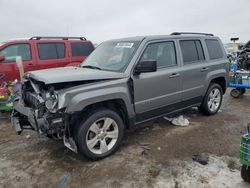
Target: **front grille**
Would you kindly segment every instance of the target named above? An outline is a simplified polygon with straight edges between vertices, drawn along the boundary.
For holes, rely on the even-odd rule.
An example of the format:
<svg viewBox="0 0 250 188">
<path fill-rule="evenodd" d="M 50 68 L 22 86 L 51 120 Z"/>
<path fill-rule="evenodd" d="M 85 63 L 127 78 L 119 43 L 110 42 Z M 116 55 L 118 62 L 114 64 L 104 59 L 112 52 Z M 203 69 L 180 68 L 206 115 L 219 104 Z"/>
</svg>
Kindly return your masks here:
<svg viewBox="0 0 250 188">
<path fill-rule="evenodd" d="M 39 103 L 40 103 L 36 96 L 37 95 L 31 92 L 25 92 L 24 94 L 24 98 L 26 105 L 32 108 L 38 108 Z"/>
</svg>

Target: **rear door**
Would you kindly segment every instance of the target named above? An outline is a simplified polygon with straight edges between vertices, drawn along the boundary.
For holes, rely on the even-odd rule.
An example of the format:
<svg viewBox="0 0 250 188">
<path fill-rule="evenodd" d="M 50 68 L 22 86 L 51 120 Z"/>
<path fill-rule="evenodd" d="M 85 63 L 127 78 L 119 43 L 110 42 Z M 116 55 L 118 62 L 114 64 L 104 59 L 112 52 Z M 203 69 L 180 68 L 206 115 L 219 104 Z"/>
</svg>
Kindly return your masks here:
<svg viewBox="0 0 250 188">
<path fill-rule="evenodd" d="M 185 107 L 189 105 L 192 105 L 201 102 L 206 89 L 206 76 L 210 68 L 207 64 L 205 57 L 204 49 L 203 46 L 203 42 L 199 39 L 185 39 L 183 40 L 179 40 L 180 49 L 182 54 L 182 60 L 183 66 L 182 71 L 183 69 L 182 86 L 183 90 L 182 95 L 182 102 Z"/>
<path fill-rule="evenodd" d="M 72 41 L 70 42 L 71 58 L 71 64 L 69 65 L 78 65 L 84 61 L 90 53 L 94 50 L 94 47 L 91 42 L 85 41 Z"/>
<path fill-rule="evenodd" d="M 62 67 L 66 66 L 69 62 L 69 58 L 67 57 L 66 50 L 66 46 L 65 42 L 51 42 L 39 41 L 36 43 L 37 55 L 37 69 L 46 69 L 51 68 Z"/>
<path fill-rule="evenodd" d="M 1 62 L 0 63 L 0 74 L 6 75 L 5 76 L 5 80 L 12 81 L 16 79 L 20 80 L 20 77 L 19 70 L 16 64 L 16 58 L 17 56 L 21 56 L 23 61 L 24 69 L 25 72 L 31 71 L 35 64 L 34 59 L 34 58 L 32 55 L 33 50 L 31 44 L 27 43 L 15 43 L 4 46 L 0 51 L 0 55 L 6 56 L 5 57 L 5 61 Z"/>
<path fill-rule="evenodd" d="M 171 41 L 152 42 L 146 46 L 146 48 L 141 56 L 140 61 L 147 60 L 152 60 L 152 59 L 157 61 L 157 71 L 150 73 L 142 73 L 139 75 L 133 75 L 134 90 L 135 110 L 137 115 L 136 117 L 136 121 L 139 122 L 158 116 L 162 115 L 175 110 L 179 108 L 178 104 L 180 104 L 181 100 L 181 88 L 182 90 L 181 80 L 182 76 L 179 62 L 177 58 L 177 53 L 174 40 L 169 40 Z"/>
</svg>

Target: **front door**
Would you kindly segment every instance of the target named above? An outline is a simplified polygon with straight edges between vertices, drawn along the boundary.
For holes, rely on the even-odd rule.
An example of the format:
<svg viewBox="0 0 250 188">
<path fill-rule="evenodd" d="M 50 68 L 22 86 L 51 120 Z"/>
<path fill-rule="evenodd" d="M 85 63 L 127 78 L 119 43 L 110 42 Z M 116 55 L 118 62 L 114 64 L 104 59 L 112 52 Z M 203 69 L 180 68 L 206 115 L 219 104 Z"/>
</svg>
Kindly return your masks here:
<svg viewBox="0 0 250 188">
<path fill-rule="evenodd" d="M 30 71 L 30 65 L 33 65 L 32 57 L 31 48 L 30 44 L 26 43 L 20 43 L 18 44 L 11 44 L 5 47 L 1 50 L 0 51 L 0 55 L 6 56 L 5 57 L 5 61 L 1 62 L 0 63 L 0 74 L 4 75 L 4 80 L 9 81 L 13 81 L 16 79 L 18 79 L 19 81 L 20 77 L 19 70 L 16 64 L 16 57 L 21 55 L 23 63 L 25 72 Z"/>
<path fill-rule="evenodd" d="M 139 61 L 148 60 L 152 60 L 152 59 L 157 61 L 157 71 L 149 73 L 142 73 L 139 75 L 133 75 L 134 90 L 135 110 L 137 115 L 136 117 L 136 121 L 139 122 L 158 116 L 165 114 L 172 111 L 176 110 L 181 101 L 181 88 L 182 90 L 181 79 L 182 75 L 177 58 L 175 45 L 175 41 L 166 41 L 162 42 L 155 42 L 148 44 L 143 53 Z"/>
</svg>

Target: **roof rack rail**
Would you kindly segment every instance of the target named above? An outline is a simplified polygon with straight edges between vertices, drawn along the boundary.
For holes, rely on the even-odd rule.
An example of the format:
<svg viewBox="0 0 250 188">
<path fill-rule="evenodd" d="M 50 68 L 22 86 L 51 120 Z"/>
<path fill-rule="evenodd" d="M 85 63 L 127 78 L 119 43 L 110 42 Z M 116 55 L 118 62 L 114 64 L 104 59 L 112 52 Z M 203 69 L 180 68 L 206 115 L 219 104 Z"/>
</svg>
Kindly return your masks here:
<svg viewBox="0 0 250 188">
<path fill-rule="evenodd" d="M 64 40 L 75 39 L 86 40 L 86 38 L 84 37 L 58 37 L 44 36 L 34 36 L 30 38 L 30 40 L 34 40 L 49 39 L 60 39 Z"/>
<path fill-rule="evenodd" d="M 196 35 L 194 34 L 200 35 L 211 36 L 215 36 L 213 34 L 207 33 L 202 33 L 188 32 L 174 32 L 170 34 L 173 35 L 180 35 L 185 34 Z"/>
</svg>

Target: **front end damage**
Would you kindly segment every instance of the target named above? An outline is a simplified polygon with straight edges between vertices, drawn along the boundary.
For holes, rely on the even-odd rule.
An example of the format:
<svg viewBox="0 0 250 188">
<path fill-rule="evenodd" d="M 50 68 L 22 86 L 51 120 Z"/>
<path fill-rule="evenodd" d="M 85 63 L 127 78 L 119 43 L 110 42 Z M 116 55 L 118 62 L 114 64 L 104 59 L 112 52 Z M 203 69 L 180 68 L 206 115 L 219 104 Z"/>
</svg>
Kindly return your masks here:
<svg viewBox="0 0 250 188">
<path fill-rule="evenodd" d="M 17 133 L 21 134 L 24 129 L 30 129 L 36 131 L 39 135 L 43 135 L 57 139 L 64 139 L 64 145 L 73 151 L 77 153 L 77 148 L 73 138 L 69 127 L 70 119 L 71 119 L 69 114 L 65 113 L 65 109 L 58 109 L 58 94 L 56 90 L 55 86 L 51 85 L 47 86 L 43 82 L 39 82 L 33 79 L 29 78 L 23 85 L 22 92 L 22 98 L 14 103 L 14 109 L 11 117 L 11 121 Z"/>
</svg>

